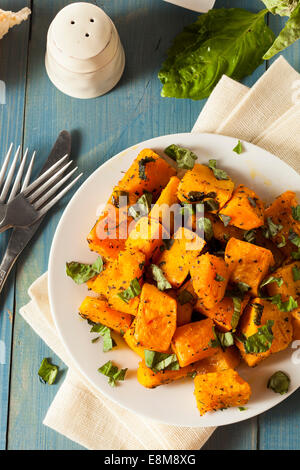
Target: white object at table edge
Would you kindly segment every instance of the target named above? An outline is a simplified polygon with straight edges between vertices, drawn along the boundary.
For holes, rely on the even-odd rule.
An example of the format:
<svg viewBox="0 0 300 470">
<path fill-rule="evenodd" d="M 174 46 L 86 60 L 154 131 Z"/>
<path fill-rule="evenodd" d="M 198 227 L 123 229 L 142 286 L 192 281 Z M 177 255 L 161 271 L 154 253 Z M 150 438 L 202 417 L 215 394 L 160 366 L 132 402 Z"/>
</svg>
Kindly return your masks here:
<svg viewBox="0 0 300 470">
<path fill-rule="evenodd" d="M 195 11 L 204 13 L 212 9 L 215 3 L 215 0 L 164 0 L 166 1 L 173 4 Z"/>
</svg>

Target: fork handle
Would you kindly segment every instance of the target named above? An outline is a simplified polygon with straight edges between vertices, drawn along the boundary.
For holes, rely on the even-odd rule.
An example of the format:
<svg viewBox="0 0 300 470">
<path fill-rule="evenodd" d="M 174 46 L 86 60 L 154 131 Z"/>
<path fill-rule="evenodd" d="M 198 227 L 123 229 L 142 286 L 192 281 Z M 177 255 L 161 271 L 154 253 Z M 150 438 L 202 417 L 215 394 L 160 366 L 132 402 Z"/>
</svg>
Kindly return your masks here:
<svg viewBox="0 0 300 470">
<path fill-rule="evenodd" d="M 2 292 L 3 288 L 11 270 L 17 258 L 16 256 L 11 253 L 7 250 L 0 265 L 0 293 Z"/>
</svg>

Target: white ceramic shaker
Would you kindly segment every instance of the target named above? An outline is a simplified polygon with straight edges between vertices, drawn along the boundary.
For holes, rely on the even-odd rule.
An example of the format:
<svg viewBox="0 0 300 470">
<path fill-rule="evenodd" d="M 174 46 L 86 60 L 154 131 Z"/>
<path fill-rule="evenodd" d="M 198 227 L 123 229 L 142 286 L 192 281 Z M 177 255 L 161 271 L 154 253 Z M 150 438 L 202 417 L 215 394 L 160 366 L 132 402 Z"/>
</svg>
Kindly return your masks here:
<svg viewBox="0 0 300 470">
<path fill-rule="evenodd" d="M 46 68 L 49 78 L 58 89 L 64 93 L 73 97 L 84 99 L 97 97 L 108 92 L 117 84 L 121 77 L 125 66 L 125 54 L 117 31 L 112 21 L 101 8 L 89 3 L 79 2 L 70 4 L 61 10 L 56 16 L 49 27 L 47 39 L 47 47 L 45 60 Z"/>
</svg>

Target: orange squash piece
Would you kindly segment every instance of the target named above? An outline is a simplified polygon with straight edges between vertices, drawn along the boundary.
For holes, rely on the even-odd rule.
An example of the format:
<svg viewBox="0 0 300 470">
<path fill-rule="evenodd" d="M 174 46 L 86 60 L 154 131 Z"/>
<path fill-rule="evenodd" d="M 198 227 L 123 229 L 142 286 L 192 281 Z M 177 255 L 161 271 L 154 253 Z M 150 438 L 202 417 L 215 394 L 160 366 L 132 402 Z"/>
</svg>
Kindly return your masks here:
<svg viewBox="0 0 300 470">
<path fill-rule="evenodd" d="M 226 244 L 230 238 L 234 237 L 234 238 L 238 239 L 243 240 L 244 235 L 244 231 L 234 226 L 230 225 L 224 226 L 224 224 L 217 215 L 210 213 L 205 213 L 205 217 L 206 217 L 211 221 L 212 225 L 213 232 L 213 236 L 222 243 Z"/>
<path fill-rule="evenodd" d="M 197 296 L 194 290 L 191 280 L 186 281 L 176 293 L 177 303 L 177 327 L 191 322 L 192 317 L 192 313 L 197 300 Z"/>
<path fill-rule="evenodd" d="M 216 350 L 209 344 L 215 339 L 213 329 L 213 324 L 212 320 L 208 318 L 209 319 L 202 320 L 184 325 L 177 328 L 172 340 L 172 348 L 177 356 L 180 367 L 183 367 L 200 360 L 215 354 Z"/>
<path fill-rule="evenodd" d="M 163 273 L 166 278 L 174 288 L 180 287 L 188 275 L 191 265 L 195 259 L 201 252 L 206 242 L 196 234 L 188 229 L 181 227 L 176 232 L 172 238 L 172 244 L 170 248 L 164 250 L 158 259 L 157 264 L 162 269 Z"/>
<path fill-rule="evenodd" d="M 223 259 L 207 253 L 198 257 L 192 262 L 190 271 L 194 290 L 199 298 L 198 302 L 206 309 L 210 309 L 220 302 L 224 296 L 229 278 L 229 272 L 225 262 Z"/>
<path fill-rule="evenodd" d="M 210 309 L 204 309 L 202 305 L 201 306 L 201 301 L 197 301 L 195 306 L 195 310 L 199 311 L 205 315 L 213 320 L 220 330 L 224 332 L 232 330 L 232 322 L 234 315 L 234 303 L 232 297 L 225 296 L 219 303 L 215 305 Z M 241 307 L 240 318 L 250 298 L 250 295 L 245 295 L 241 303 Z"/>
<path fill-rule="evenodd" d="M 298 261 L 293 263 L 283 266 L 272 273 L 273 277 L 281 279 L 283 282 L 281 286 L 278 285 L 277 282 L 273 282 L 267 285 L 267 289 L 269 296 L 273 296 L 277 294 L 280 294 L 283 301 L 288 299 L 291 295 L 294 299 L 300 295 L 300 276 L 299 280 L 294 280 L 294 275 L 296 279 L 298 279 L 296 274 L 300 273 L 300 261 Z"/>
<path fill-rule="evenodd" d="M 135 330 L 136 320 L 134 320 L 126 331 L 123 337 L 123 338 L 129 347 L 131 349 L 136 353 L 143 359 L 144 359 L 144 349 L 135 338 Z"/>
<path fill-rule="evenodd" d="M 135 332 L 134 336 L 138 343 L 145 349 L 153 350 L 159 352 L 167 352 L 170 346 L 171 340 L 175 331 L 176 327 L 177 304 L 175 299 L 157 289 L 154 285 L 145 283 L 142 289 L 138 311 L 136 318 Z"/>
<path fill-rule="evenodd" d="M 195 388 L 195 395 L 199 411 L 201 416 L 208 412 L 216 411 L 220 409 L 231 407 L 237 407 L 245 405 L 249 401 L 251 394 L 251 389 L 249 384 L 239 376 L 237 372 L 232 369 L 230 369 L 220 372 L 215 372 L 199 375 L 196 376 L 194 380 Z"/>
<path fill-rule="evenodd" d="M 186 172 L 181 181 L 178 188 L 178 197 L 181 202 L 191 202 L 193 203 L 200 202 L 204 199 L 211 198 L 215 199 L 219 204 L 220 209 L 224 206 L 231 196 L 234 188 L 234 184 L 230 178 L 227 180 L 218 180 L 211 169 L 204 165 L 198 164 L 196 163 L 193 169 Z"/>
<path fill-rule="evenodd" d="M 293 329 L 293 340 L 300 340 L 300 309 L 298 306 L 298 308 L 294 310 L 291 312 Z"/>
<path fill-rule="evenodd" d="M 162 158 L 150 149 L 143 149 L 139 154 L 118 184 L 121 189 L 140 196 L 146 191 L 153 193 L 154 197 L 160 194 L 161 190 L 166 186 L 170 178 L 176 175 L 176 170 L 172 167 Z"/>
<path fill-rule="evenodd" d="M 250 288 L 250 293 L 254 296 L 258 296 L 258 289 L 262 281 L 268 273 L 270 267 L 274 265 L 274 260 L 272 252 L 262 247 L 257 246 L 247 242 L 231 238 L 226 246 L 225 253 L 225 260 L 228 266 L 231 281 L 236 283 L 241 282 L 246 283 Z"/>
<path fill-rule="evenodd" d="M 131 315 L 117 311 L 109 307 L 108 303 L 104 300 L 92 297 L 87 296 L 82 303 L 79 309 L 79 312 L 82 318 L 87 319 L 95 323 L 100 323 L 120 333 L 125 333 L 129 329 L 132 319 Z"/>
<path fill-rule="evenodd" d="M 276 245 L 280 244 L 284 240 L 286 244 L 280 248 L 287 258 L 290 256 L 292 252 L 297 252 L 297 247 L 288 239 L 290 230 L 291 230 L 300 236 L 300 222 L 293 219 L 292 208 L 297 206 L 297 201 L 296 194 L 291 191 L 286 191 L 286 192 L 277 197 L 274 201 L 265 211 L 265 220 L 271 218 L 272 222 L 283 227 L 277 232 L 276 236 L 272 238 Z"/>
<path fill-rule="evenodd" d="M 146 258 L 146 263 L 150 262 L 153 257 L 158 253 L 160 248 L 163 244 L 163 238 L 169 238 L 169 235 L 163 227 L 158 220 L 146 217 L 142 217 L 137 222 L 134 229 L 130 232 L 129 236 L 125 244 L 126 248 L 140 251 L 144 253 Z"/>
<path fill-rule="evenodd" d="M 192 374 L 197 371 L 197 367 L 200 366 L 200 362 L 181 368 L 177 370 L 164 370 L 156 372 L 146 366 L 144 359 L 139 365 L 137 372 L 137 378 L 140 384 L 147 388 L 151 388 L 152 389 L 158 386 L 163 385 L 188 376 Z"/>
<path fill-rule="evenodd" d="M 150 211 L 149 217 L 158 220 L 165 228 L 170 234 L 173 234 L 174 228 L 174 212 L 171 210 L 173 205 L 178 204 L 177 191 L 180 181 L 177 176 L 172 176 L 169 181 L 166 187 L 162 191 L 157 201 Z"/>
<path fill-rule="evenodd" d="M 242 333 L 246 338 L 257 333 L 259 327 L 266 324 L 268 320 L 273 320 L 274 324 L 272 328 L 273 336 L 273 340 L 270 349 L 265 352 L 250 354 L 245 351 L 244 343 L 237 340 L 236 344 L 240 351 L 245 362 L 251 367 L 255 366 L 270 355 L 280 351 L 286 349 L 292 340 L 293 336 L 293 329 L 290 313 L 282 312 L 273 304 L 268 300 L 260 298 L 254 298 L 246 308 L 239 325 L 239 328 L 237 338 Z"/>
<path fill-rule="evenodd" d="M 263 203 L 256 193 L 244 185 L 240 184 L 234 191 L 232 197 L 221 210 L 220 214 L 230 217 L 229 224 L 244 230 L 249 230 L 257 228 L 264 224 L 264 207 Z"/>
</svg>

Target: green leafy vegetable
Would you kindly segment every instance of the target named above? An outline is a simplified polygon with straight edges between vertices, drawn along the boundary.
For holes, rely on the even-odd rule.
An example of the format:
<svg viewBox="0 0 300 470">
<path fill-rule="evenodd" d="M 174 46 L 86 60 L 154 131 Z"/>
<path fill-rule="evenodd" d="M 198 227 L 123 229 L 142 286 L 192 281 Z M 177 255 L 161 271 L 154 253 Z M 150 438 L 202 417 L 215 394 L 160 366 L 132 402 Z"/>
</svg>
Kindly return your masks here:
<svg viewBox="0 0 300 470">
<path fill-rule="evenodd" d="M 177 298 L 177 299 L 180 304 L 180 305 L 184 305 L 188 303 L 193 303 L 194 299 L 193 295 L 187 290 L 185 289 L 182 291 L 181 291 Z"/>
<path fill-rule="evenodd" d="M 112 361 L 109 361 L 106 363 L 98 369 L 98 372 L 108 377 L 108 381 L 109 385 L 114 386 L 115 386 L 117 381 L 124 381 L 126 373 L 128 369 L 127 368 L 118 370 L 118 367 L 113 365 Z"/>
<path fill-rule="evenodd" d="M 163 151 L 169 156 L 169 157 L 176 161 L 178 168 L 188 169 L 192 169 L 194 166 L 195 162 L 197 159 L 197 155 L 191 151 L 187 149 L 174 144 L 173 144 L 169 146 Z"/>
<path fill-rule="evenodd" d="M 264 54 L 263 59 L 268 60 L 272 57 L 279 52 L 284 50 L 300 38 L 300 2 L 292 12 L 284 27 L 268 51 Z"/>
<path fill-rule="evenodd" d="M 275 14 L 279 14 L 281 16 L 290 16 L 292 12 L 296 7 L 298 4 L 299 0 L 262 0 L 265 5 L 271 13 Z"/>
<path fill-rule="evenodd" d="M 217 161 L 214 159 L 210 159 L 209 162 L 208 166 L 213 172 L 216 179 L 221 180 L 228 180 L 229 178 L 227 174 L 224 170 L 220 169 L 217 168 Z"/>
<path fill-rule="evenodd" d="M 290 229 L 289 235 L 288 237 L 291 242 L 296 246 L 299 248 L 300 248 L 300 236 L 296 234 L 296 233 L 291 230 Z"/>
<path fill-rule="evenodd" d="M 209 211 L 217 211 L 219 208 L 219 202 L 214 199 L 210 198 L 205 200 L 204 201 L 204 205 L 206 210 Z"/>
<path fill-rule="evenodd" d="M 258 303 L 253 303 L 249 304 L 255 309 L 255 316 L 254 323 L 256 326 L 260 326 L 261 324 L 261 320 L 264 308 L 264 305 L 262 305 Z"/>
<path fill-rule="evenodd" d="M 291 257 L 295 260 L 300 260 L 300 250 L 297 251 L 299 252 L 293 252 L 291 253 Z"/>
<path fill-rule="evenodd" d="M 115 190 L 112 196 L 112 204 L 116 207 L 118 208 L 126 206 L 128 203 L 128 192 L 121 190 L 117 190 L 116 192 Z"/>
<path fill-rule="evenodd" d="M 246 231 L 243 236 L 244 240 L 248 242 L 249 243 L 255 242 L 256 240 L 256 230 L 252 229 L 247 231 Z"/>
<path fill-rule="evenodd" d="M 38 373 L 40 379 L 43 383 L 47 383 L 50 385 L 54 384 L 55 381 L 58 373 L 58 368 L 56 365 L 52 365 L 48 360 L 47 358 L 44 358 L 41 363 Z"/>
<path fill-rule="evenodd" d="M 165 277 L 162 270 L 157 265 L 153 264 L 151 264 L 150 269 L 151 267 L 152 276 L 154 280 L 155 280 L 157 284 L 157 288 L 162 291 L 166 290 L 167 289 L 171 289 L 172 287 Z"/>
<path fill-rule="evenodd" d="M 132 280 L 129 287 L 125 290 L 117 294 L 125 303 L 128 303 L 131 299 L 136 297 L 137 296 L 141 293 L 141 288 L 139 282 L 137 278 L 136 278 Z"/>
<path fill-rule="evenodd" d="M 135 220 L 137 220 L 142 217 L 147 215 L 150 212 L 153 195 L 149 192 L 145 192 L 137 201 L 134 205 L 129 207 L 128 210 L 128 214 Z"/>
<path fill-rule="evenodd" d="M 103 338 L 103 352 L 106 352 L 110 350 L 117 345 L 111 336 L 111 332 L 110 328 L 99 323 L 95 323 L 92 327 L 90 331 L 92 333 L 96 333 L 100 334 Z"/>
<path fill-rule="evenodd" d="M 234 308 L 234 312 L 231 321 L 232 330 L 235 331 L 238 325 L 241 313 L 241 298 L 237 296 L 232 295 L 231 297 L 232 297 Z"/>
<path fill-rule="evenodd" d="M 280 294 L 277 294 L 277 295 L 270 297 L 266 298 L 270 301 L 277 306 L 277 308 L 281 311 L 285 312 L 289 312 L 293 310 L 298 307 L 298 304 L 296 300 L 295 301 L 291 295 L 288 300 L 283 302 Z"/>
<path fill-rule="evenodd" d="M 292 270 L 293 278 L 294 282 L 296 282 L 300 280 L 300 270 L 297 266 L 293 266 Z"/>
<path fill-rule="evenodd" d="M 247 409 L 248 408 L 242 407 L 238 407 L 239 411 L 246 411 Z"/>
<path fill-rule="evenodd" d="M 279 224 L 278 225 L 273 222 L 271 217 L 268 217 L 267 220 L 267 226 L 264 227 L 264 234 L 265 238 L 273 238 L 277 235 L 280 230 L 282 230 L 283 226 Z"/>
<path fill-rule="evenodd" d="M 295 206 L 297 207 L 292 207 L 292 215 L 294 219 L 294 220 L 299 221 L 300 221 L 300 205 Z"/>
<path fill-rule="evenodd" d="M 271 283 L 276 282 L 279 288 L 280 287 L 281 287 L 283 283 L 283 279 L 279 277 L 278 277 L 271 276 L 266 279 L 260 284 L 259 289 L 261 289 L 267 285 Z"/>
<path fill-rule="evenodd" d="M 146 174 L 145 171 L 146 165 L 151 162 L 155 162 L 155 159 L 152 157 L 145 157 L 139 161 L 139 178 L 143 180 L 147 180 Z"/>
<path fill-rule="evenodd" d="M 214 234 L 213 229 L 212 223 L 211 223 L 210 219 L 204 217 L 200 217 L 198 221 L 198 225 L 199 229 L 204 231 L 204 236 L 207 241 L 211 240 L 212 239 Z"/>
<path fill-rule="evenodd" d="M 217 282 L 224 282 L 225 280 L 225 278 L 220 275 L 217 273 L 216 272 L 215 279 Z"/>
<path fill-rule="evenodd" d="M 236 283 L 236 285 L 239 291 L 243 294 L 249 291 L 250 290 L 250 286 L 247 284 L 243 282 L 240 281 Z"/>
<path fill-rule="evenodd" d="M 219 213 L 219 216 L 223 223 L 225 227 L 228 226 L 229 222 L 230 224 L 231 218 L 230 216 Z"/>
<path fill-rule="evenodd" d="M 231 332 L 227 332 L 223 333 L 224 332 L 218 331 L 213 325 L 213 332 L 215 339 L 210 341 L 210 347 L 218 348 L 219 346 L 224 352 L 225 348 L 232 346 L 233 344 L 234 346 L 234 337 L 232 333 Z"/>
<path fill-rule="evenodd" d="M 267 386 L 268 388 L 273 390 L 276 393 L 284 394 L 288 392 L 290 384 L 290 379 L 287 374 L 281 371 L 277 371 L 269 378 Z"/>
<path fill-rule="evenodd" d="M 147 367 L 151 368 L 153 371 L 157 372 L 163 370 L 179 370 L 179 365 L 176 354 L 159 353 L 159 352 L 148 350 L 144 350 L 145 363 Z"/>
<path fill-rule="evenodd" d="M 282 239 L 283 240 L 279 243 L 277 245 L 278 248 L 282 248 L 282 247 L 286 246 L 286 240 L 284 235 L 281 235 Z"/>
<path fill-rule="evenodd" d="M 196 22 L 184 28 L 183 32 L 176 37 L 158 76 L 163 85 L 162 96 L 166 97 L 187 98 L 198 100 L 208 97 L 223 74 L 233 78 L 239 80 L 250 74 L 261 64 L 263 55 L 269 48 L 274 40 L 274 34 L 268 27 L 264 20 L 267 10 L 256 13 L 236 8 L 229 9 L 214 9 L 200 16 Z"/>
<path fill-rule="evenodd" d="M 265 352 L 269 350 L 272 344 L 273 339 L 273 335 L 272 328 L 274 324 L 274 320 L 268 320 L 266 324 L 258 328 L 258 332 L 248 337 L 237 338 L 243 342 L 246 354 L 253 354 Z"/>
<path fill-rule="evenodd" d="M 239 139 L 237 144 L 233 149 L 233 151 L 238 154 L 241 154 L 243 150 L 241 141 Z"/>
<path fill-rule="evenodd" d="M 93 264 L 85 264 L 76 262 L 72 262 L 66 263 L 66 274 L 74 280 L 77 284 L 81 284 L 86 282 L 93 277 L 103 271 L 103 261 L 100 255 Z"/>
</svg>

